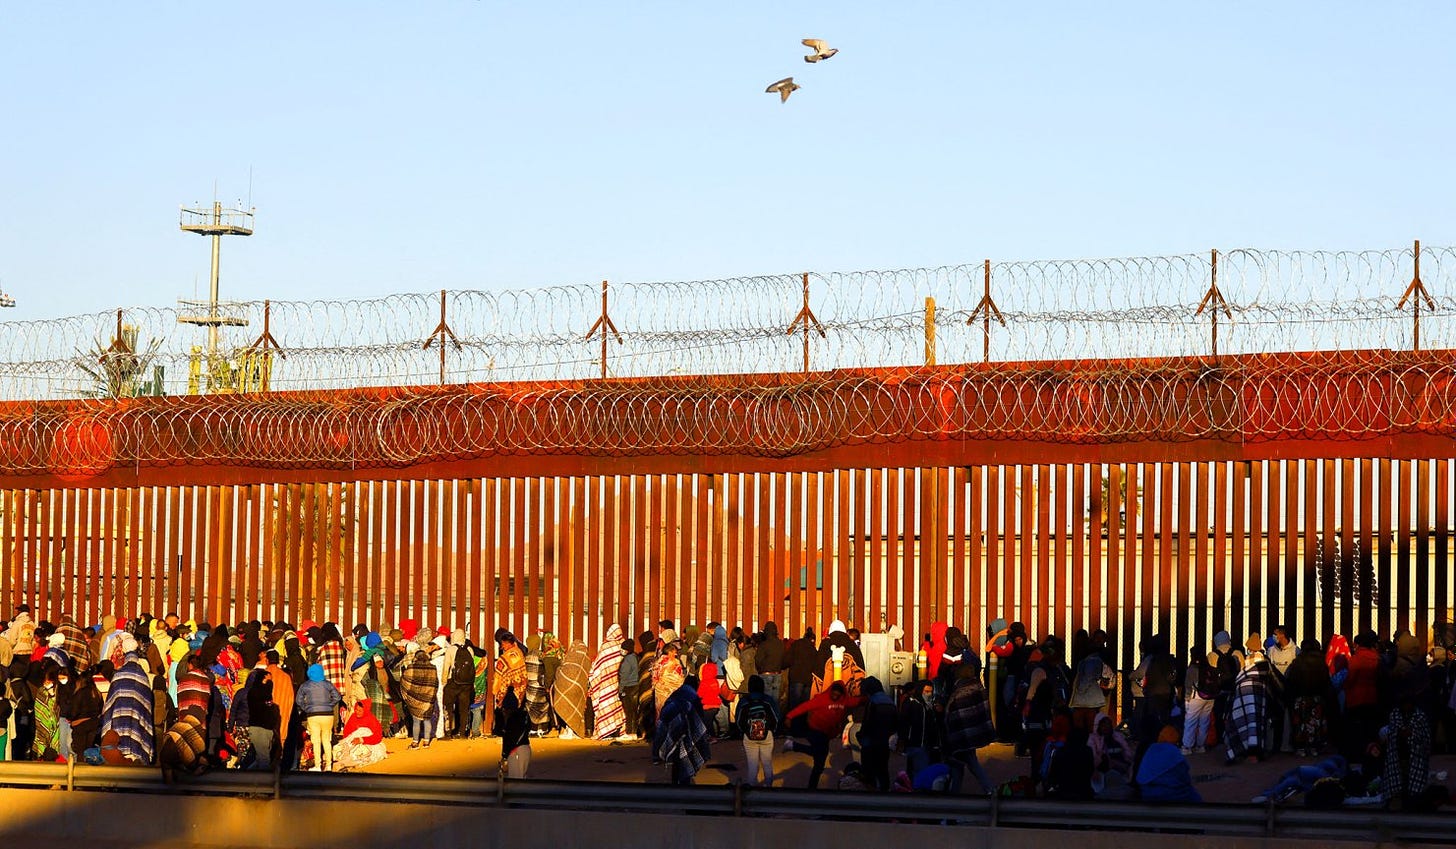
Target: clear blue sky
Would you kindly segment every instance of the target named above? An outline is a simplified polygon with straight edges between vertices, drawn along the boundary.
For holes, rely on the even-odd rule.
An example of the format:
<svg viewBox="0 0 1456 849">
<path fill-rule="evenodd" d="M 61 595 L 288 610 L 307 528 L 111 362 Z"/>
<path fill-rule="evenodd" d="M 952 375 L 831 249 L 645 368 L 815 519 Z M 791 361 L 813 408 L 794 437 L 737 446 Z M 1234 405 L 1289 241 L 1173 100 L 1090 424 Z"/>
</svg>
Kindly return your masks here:
<svg viewBox="0 0 1456 849">
<path fill-rule="evenodd" d="M 223 297 L 342 298 L 442 288 L 522 288 L 565 283 L 693 279 L 762 273 L 936 265 L 974 260 L 1152 254 L 1244 246 L 1349 248 L 1456 242 L 1456 112 L 1454 108 L 1456 3 L 978 4 L 966 3 L 537 3 L 449 2 L 61 3 L 0 1 L 0 284 L 21 302 L 0 320 L 68 315 L 122 305 L 166 305 L 207 286 L 207 243 L 177 230 L 178 204 L 247 197 L 250 167 L 258 234 L 224 244 Z M 842 52 L 819 66 L 802 63 L 801 36 L 825 37 Z M 783 105 L 763 87 L 791 73 L 804 87 Z"/>
</svg>

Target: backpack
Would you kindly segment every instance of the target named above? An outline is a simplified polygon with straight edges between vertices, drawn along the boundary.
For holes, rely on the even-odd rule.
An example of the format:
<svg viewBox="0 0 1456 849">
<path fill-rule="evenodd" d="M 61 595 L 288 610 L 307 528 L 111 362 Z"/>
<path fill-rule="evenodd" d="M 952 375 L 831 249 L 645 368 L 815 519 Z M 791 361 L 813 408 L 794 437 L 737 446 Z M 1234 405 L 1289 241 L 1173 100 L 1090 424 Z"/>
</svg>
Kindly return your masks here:
<svg viewBox="0 0 1456 849">
<path fill-rule="evenodd" d="M 472 652 L 466 646 L 460 646 L 455 652 L 450 681 L 456 684 L 473 684 L 475 677 L 475 669 Z"/>
<path fill-rule="evenodd" d="M 1206 662 L 1206 660 L 1200 659 L 1195 661 L 1198 673 L 1196 684 L 1198 698 L 1211 700 L 1217 697 L 1220 688 L 1221 676 L 1220 671 Z"/>
<path fill-rule="evenodd" d="M 746 700 L 740 708 L 739 725 L 746 739 L 757 742 L 766 740 L 776 729 L 776 719 L 773 707 L 765 697 L 757 696 Z"/>
<path fill-rule="evenodd" d="M 1239 663 L 1232 652 L 1226 653 L 1218 652 L 1217 675 L 1218 689 L 1228 689 L 1232 687 L 1239 671 Z"/>
</svg>

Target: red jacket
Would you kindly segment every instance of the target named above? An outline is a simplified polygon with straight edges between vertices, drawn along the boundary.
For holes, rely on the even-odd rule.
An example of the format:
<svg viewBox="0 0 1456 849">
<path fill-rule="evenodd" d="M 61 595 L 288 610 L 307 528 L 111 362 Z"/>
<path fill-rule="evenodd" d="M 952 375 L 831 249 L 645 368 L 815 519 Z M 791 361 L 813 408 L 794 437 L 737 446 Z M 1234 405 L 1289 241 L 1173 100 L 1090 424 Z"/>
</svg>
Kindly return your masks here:
<svg viewBox="0 0 1456 849">
<path fill-rule="evenodd" d="M 863 703 L 864 699 L 858 696 L 846 696 L 836 701 L 831 698 L 831 692 L 826 690 L 791 710 L 785 717 L 786 722 L 799 715 L 807 713 L 807 722 L 810 728 L 828 736 L 833 736 L 841 732 L 847 721 L 851 710 Z"/>
<path fill-rule="evenodd" d="M 1377 704 L 1379 697 L 1378 689 L 1380 660 L 1379 654 L 1375 649 L 1357 646 L 1349 659 L 1349 672 L 1344 685 L 1346 709 Z"/>
<path fill-rule="evenodd" d="M 705 710 L 715 710 L 721 707 L 722 703 L 720 692 L 720 680 L 718 676 L 716 663 L 704 663 L 699 670 L 700 682 L 698 690 L 699 697 Z"/>
</svg>

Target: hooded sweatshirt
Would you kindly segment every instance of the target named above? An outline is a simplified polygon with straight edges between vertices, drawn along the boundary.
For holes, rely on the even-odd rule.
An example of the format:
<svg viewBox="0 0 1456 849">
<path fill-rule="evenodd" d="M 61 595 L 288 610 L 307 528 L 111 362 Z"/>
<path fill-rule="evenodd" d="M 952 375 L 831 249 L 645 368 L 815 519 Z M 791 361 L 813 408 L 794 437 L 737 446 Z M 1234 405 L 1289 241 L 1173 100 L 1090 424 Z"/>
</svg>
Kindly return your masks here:
<svg viewBox="0 0 1456 849">
<path fill-rule="evenodd" d="M 763 638 L 758 648 L 756 656 L 756 665 L 760 674 L 779 674 L 785 669 L 785 652 L 783 642 L 778 633 L 778 627 L 774 621 L 766 622 L 763 628 Z"/>
<path fill-rule="evenodd" d="M 806 721 L 810 728 L 832 738 L 841 732 L 849 718 L 850 712 L 864 702 L 862 697 L 846 695 L 837 700 L 833 698 L 833 691 L 827 689 L 796 707 L 785 716 L 785 720 L 789 721 L 802 714 L 807 714 Z"/>
<path fill-rule="evenodd" d="M 323 667 L 319 664 L 312 664 L 307 671 L 307 681 L 297 691 L 296 702 L 298 709 L 308 716 L 321 716 L 332 715 L 342 701 L 341 695 L 336 687 L 326 680 Z"/>
</svg>

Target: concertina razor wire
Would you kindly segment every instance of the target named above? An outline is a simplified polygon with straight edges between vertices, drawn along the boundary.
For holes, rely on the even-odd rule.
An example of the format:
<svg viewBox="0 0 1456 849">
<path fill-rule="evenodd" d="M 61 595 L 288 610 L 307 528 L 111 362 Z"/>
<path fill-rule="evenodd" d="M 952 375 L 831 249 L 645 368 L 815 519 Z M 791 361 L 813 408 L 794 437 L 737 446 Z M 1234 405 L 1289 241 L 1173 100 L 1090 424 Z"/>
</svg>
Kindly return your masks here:
<svg viewBox="0 0 1456 849">
<path fill-rule="evenodd" d="M 927 269 L 808 274 L 809 305 L 824 332 L 809 339 L 811 372 L 802 375 L 804 338 L 788 325 L 804 304 L 802 274 L 687 282 L 610 284 L 610 315 L 622 338 L 608 344 L 608 376 L 631 379 L 600 381 L 599 339 L 585 334 L 602 312 L 600 283 L 503 292 L 449 291 L 356 300 L 244 302 L 223 305 L 248 326 L 223 328 L 224 357 L 239 357 L 267 325 L 277 347 L 270 356 L 269 393 L 187 396 L 189 368 L 205 331 L 179 322 L 179 308 L 138 308 L 0 325 L 0 399 L 25 402 L 78 401 L 64 405 L 24 404 L 0 416 L 10 471 L 87 470 L 117 462 L 311 467 L 358 463 L 389 466 L 499 452 L 698 451 L 782 455 L 838 444 L 943 435 L 1004 438 L 1038 426 L 1052 440 L 1190 439 L 1222 434 L 1289 436 L 1274 410 L 1306 410 L 1311 428 L 1338 426 L 1343 437 L 1400 428 L 1444 430 L 1456 408 L 1449 354 L 1456 304 L 1456 248 L 1420 247 L 1422 356 L 1416 357 L 1412 303 L 1400 299 L 1415 274 L 1416 251 L 1235 251 L 1155 257 L 989 263 L 990 293 L 1005 323 L 990 322 L 989 343 L 979 314 L 986 267 L 980 263 Z M 98 388 L 97 357 L 116 341 L 118 324 L 148 365 L 161 366 L 163 401 L 108 398 Z M 439 349 L 423 346 L 440 320 L 442 300 L 453 340 L 445 352 L 445 383 L 459 391 L 441 391 Z M 1210 310 L 1199 311 L 1213 281 L 1216 262 L 1220 309 L 1217 370 L 1211 359 Z M 1050 393 L 1035 363 L 1050 364 L 1080 389 Z M 927 298 L 934 298 L 934 348 L 940 369 L 926 369 Z M 1386 377 L 1392 371 L 1419 376 L 1420 392 L 1393 392 Z M 1328 356 L 1253 365 L 1247 356 L 1326 352 Z M 888 368 L 918 376 L 893 386 L 865 370 Z M 381 388 L 357 404 L 341 400 L 339 389 Z M 1096 403 L 1067 404 L 1067 397 L 1093 397 Z M 1335 355 L 1362 351 L 1357 365 Z"/>
</svg>

